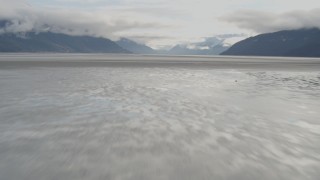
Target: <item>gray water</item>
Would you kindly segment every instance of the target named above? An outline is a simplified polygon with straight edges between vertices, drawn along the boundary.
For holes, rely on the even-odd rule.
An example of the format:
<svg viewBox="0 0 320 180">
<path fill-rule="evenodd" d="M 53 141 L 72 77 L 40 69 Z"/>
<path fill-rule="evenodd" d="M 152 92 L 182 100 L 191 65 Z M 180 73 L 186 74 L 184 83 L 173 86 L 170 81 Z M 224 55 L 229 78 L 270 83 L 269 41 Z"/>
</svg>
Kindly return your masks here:
<svg viewBox="0 0 320 180">
<path fill-rule="evenodd" d="M 72 56 L 73 59 L 87 59 L 86 63 L 79 66 L 79 62 L 64 65 L 63 61 L 70 60 L 70 56 L 65 55 L 55 56 L 38 55 L 6 56 L 0 58 L 0 180 L 7 180 L 120 180 L 254 180 L 258 179 L 273 180 L 318 180 L 320 176 L 320 70 L 319 65 L 298 65 L 291 62 L 279 69 L 273 58 L 269 65 L 258 66 L 261 60 L 250 59 L 257 64 L 252 66 L 246 64 L 239 67 L 239 62 L 233 65 L 196 66 L 191 57 L 180 57 L 181 60 L 189 58 L 191 62 L 180 67 L 178 61 L 173 65 L 169 63 L 144 66 L 133 61 L 126 65 L 117 63 L 101 65 L 90 62 L 90 56 Z M 51 58 L 53 64 L 41 64 L 40 59 L 46 60 Z M 100 57 L 99 61 L 103 61 L 103 55 L 92 55 L 92 59 Z M 170 61 L 170 57 L 155 57 L 161 59 Z M 62 61 L 59 65 L 53 63 L 58 61 Z M 107 56 L 115 59 L 119 56 Z M 219 60 L 212 59 L 213 64 Z M 147 60 L 153 57 L 142 57 Z"/>
</svg>

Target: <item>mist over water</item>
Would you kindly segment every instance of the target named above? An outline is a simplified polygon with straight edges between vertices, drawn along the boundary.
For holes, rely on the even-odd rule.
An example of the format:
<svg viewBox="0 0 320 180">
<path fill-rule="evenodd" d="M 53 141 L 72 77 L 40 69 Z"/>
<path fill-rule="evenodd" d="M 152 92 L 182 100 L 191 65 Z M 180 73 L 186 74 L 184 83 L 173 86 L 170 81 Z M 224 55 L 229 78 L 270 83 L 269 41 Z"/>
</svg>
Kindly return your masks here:
<svg viewBox="0 0 320 180">
<path fill-rule="evenodd" d="M 23 179 L 28 180 L 42 179 L 89 180 L 111 179 L 116 180 L 167 180 L 171 179 L 192 180 L 248 180 L 253 179 L 278 180 L 300 180 L 304 179 L 317 180 L 320 176 L 320 71 L 292 71 L 253 69 L 249 70 L 239 69 L 222 69 L 138 67 L 133 68 L 127 67 L 27 67 L 21 68 L 0 69 L 0 179 L 9 180 Z"/>
</svg>

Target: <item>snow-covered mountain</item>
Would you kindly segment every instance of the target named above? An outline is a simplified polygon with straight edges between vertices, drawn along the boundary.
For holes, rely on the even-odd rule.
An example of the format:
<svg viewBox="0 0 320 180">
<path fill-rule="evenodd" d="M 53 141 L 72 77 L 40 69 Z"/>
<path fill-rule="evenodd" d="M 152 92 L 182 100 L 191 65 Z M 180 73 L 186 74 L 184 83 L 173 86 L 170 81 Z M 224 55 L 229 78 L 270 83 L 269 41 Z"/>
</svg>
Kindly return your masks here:
<svg viewBox="0 0 320 180">
<path fill-rule="evenodd" d="M 235 43 L 246 38 L 248 36 L 241 34 L 227 34 L 223 35 L 219 35 L 217 36 L 204 38 L 204 40 L 199 42 L 189 43 L 180 44 L 175 46 L 170 50 L 169 49 L 168 54 L 183 55 L 218 55 L 223 52 L 225 51 Z"/>
</svg>

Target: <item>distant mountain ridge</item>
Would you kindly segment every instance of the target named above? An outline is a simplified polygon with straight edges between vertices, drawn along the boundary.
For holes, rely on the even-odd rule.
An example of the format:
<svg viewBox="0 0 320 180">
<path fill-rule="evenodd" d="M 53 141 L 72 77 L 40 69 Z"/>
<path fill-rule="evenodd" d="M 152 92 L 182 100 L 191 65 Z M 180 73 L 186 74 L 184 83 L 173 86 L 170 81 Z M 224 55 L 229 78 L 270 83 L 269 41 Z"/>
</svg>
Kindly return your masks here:
<svg viewBox="0 0 320 180">
<path fill-rule="evenodd" d="M 125 38 L 120 38 L 116 43 L 121 47 L 130 51 L 136 54 L 157 54 L 157 52 L 153 49 L 152 48 L 147 46 L 143 44 L 138 43 L 132 40 Z"/>
<path fill-rule="evenodd" d="M 85 36 L 74 36 L 63 34 L 49 32 L 45 32 L 39 33 L 30 32 L 28 33 L 20 34 L 6 33 L 0 34 L 0 52 L 50 52 L 73 53 L 131 53 L 131 52 L 119 46 L 114 42 L 110 40 L 105 38 L 101 38 Z"/>
<path fill-rule="evenodd" d="M 180 55 L 217 55 L 226 50 L 230 45 L 225 44 L 224 40 L 231 37 L 237 36 L 239 35 L 233 34 L 227 35 L 226 37 L 218 36 L 205 38 L 203 41 L 192 43 L 180 44 L 175 46 L 170 49 L 154 49 L 145 45 L 126 38 L 122 38 L 115 42 L 105 38 L 100 38 L 88 36 L 74 36 L 60 33 L 46 32 L 37 33 L 33 32 L 17 33 L 13 33 L 10 27 L 15 23 L 9 20 L 0 20 L 0 52 L 50 52 L 73 53 L 124 53 L 147 54 L 157 54 Z"/>
<path fill-rule="evenodd" d="M 225 51 L 233 45 L 234 43 L 239 41 L 247 37 L 245 34 L 221 34 L 223 35 L 218 35 L 211 37 L 207 37 L 200 41 L 191 43 L 185 43 L 174 46 L 173 48 L 169 50 L 168 54 L 177 55 L 218 55 Z"/>
<path fill-rule="evenodd" d="M 221 54 L 224 55 L 232 55 L 255 56 L 277 56 L 300 57 L 320 57 L 320 30 L 316 28 L 311 29 L 289 30 L 276 32 L 272 33 L 263 34 L 253 37 L 248 38 L 235 44 L 226 51 Z"/>
<path fill-rule="evenodd" d="M 205 49 L 196 49 L 190 48 L 184 45 L 177 45 L 175 46 L 167 52 L 168 54 L 175 55 L 218 55 L 222 52 L 223 52 L 229 48 L 222 45 L 216 45 L 216 46 Z"/>
<path fill-rule="evenodd" d="M 116 42 L 119 46 L 132 52 L 138 54 L 158 54 L 179 55 L 218 55 L 222 52 L 228 49 L 229 47 L 224 44 L 225 38 L 212 37 L 208 38 L 207 38 L 203 41 L 198 42 L 196 43 L 184 44 L 180 44 L 176 45 L 170 49 L 166 50 L 157 50 L 147 46 L 148 45 L 138 43 L 132 40 L 126 38 L 122 38 Z"/>
</svg>

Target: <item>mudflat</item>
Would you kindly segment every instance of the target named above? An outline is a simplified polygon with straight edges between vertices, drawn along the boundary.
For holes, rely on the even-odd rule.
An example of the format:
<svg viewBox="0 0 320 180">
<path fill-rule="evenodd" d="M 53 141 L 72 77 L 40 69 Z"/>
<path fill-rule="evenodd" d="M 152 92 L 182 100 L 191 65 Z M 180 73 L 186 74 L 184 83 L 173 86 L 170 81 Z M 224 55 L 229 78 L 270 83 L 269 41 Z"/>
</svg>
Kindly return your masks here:
<svg viewBox="0 0 320 180">
<path fill-rule="evenodd" d="M 17 179 L 32 180 L 39 179 L 94 180 L 106 179 L 137 180 L 147 179 L 158 180 L 176 179 L 209 180 L 215 179 L 234 180 L 262 179 L 267 180 L 299 180 L 304 179 L 317 180 L 320 176 L 320 82 L 319 59 L 291 58 L 232 57 L 167 56 L 83 54 L 1 54 L 0 62 L 0 179 Z"/>
</svg>

